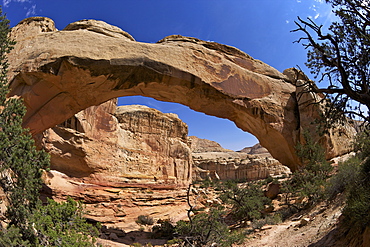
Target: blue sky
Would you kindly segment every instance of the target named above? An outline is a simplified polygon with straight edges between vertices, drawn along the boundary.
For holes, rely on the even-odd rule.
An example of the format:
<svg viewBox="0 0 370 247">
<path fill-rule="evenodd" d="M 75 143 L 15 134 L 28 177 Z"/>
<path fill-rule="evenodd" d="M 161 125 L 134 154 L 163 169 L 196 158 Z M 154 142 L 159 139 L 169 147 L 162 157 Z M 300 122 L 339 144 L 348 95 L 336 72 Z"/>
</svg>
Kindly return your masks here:
<svg viewBox="0 0 370 247">
<path fill-rule="evenodd" d="M 309 75 L 308 71 L 304 65 L 306 58 L 306 52 L 302 46 L 292 42 L 299 38 L 302 34 L 289 32 L 295 28 L 294 22 L 299 15 L 303 18 L 312 17 L 317 23 L 329 25 L 334 18 L 330 7 L 321 0 L 188 0 L 184 1 L 176 0 L 52 0 L 3 0 L 2 5 L 5 13 L 13 26 L 26 17 L 37 16 L 45 16 L 54 20 L 58 29 L 62 29 L 69 23 L 83 19 L 93 19 L 102 20 L 119 27 L 133 36 L 137 41 L 154 43 L 168 35 L 179 34 L 230 45 L 238 48 L 252 56 L 274 67 L 280 71 L 298 65 Z M 119 104 L 143 104 L 165 112 L 175 112 L 189 127 L 189 134 L 219 142 L 225 148 L 239 150 L 244 147 L 253 145 L 259 141 L 253 136 L 238 129 L 231 121 L 217 118 L 193 111 L 185 106 L 173 103 L 164 103 L 152 99 L 136 96 L 119 99 Z"/>
</svg>

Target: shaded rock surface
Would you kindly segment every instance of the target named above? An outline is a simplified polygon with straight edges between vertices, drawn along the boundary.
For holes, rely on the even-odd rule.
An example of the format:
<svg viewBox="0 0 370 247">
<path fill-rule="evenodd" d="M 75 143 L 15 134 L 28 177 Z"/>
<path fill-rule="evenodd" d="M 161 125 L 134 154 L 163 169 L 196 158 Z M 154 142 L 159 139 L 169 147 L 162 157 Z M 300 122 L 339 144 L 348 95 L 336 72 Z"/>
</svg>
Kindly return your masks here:
<svg viewBox="0 0 370 247">
<path fill-rule="evenodd" d="M 9 79 L 11 91 L 10 96 L 22 96 L 28 109 L 24 121 L 24 126 L 29 128 L 33 134 L 37 134 L 70 118 L 75 114 L 93 105 L 98 105 L 118 96 L 141 95 L 161 100 L 180 103 L 188 106 L 192 109 L 211 115 L 231 120 L 240 128 L 255 135 L 275 158 L 292 169 L 297 169 L 300 163 L 294 151 L 296 144 L 301 141 L 302 131 L 313 129 L 312 123 L 317 117 L 318 109 L 300 107 L 296 84 L 303 82 L 307 78 L 298 78 L 294 72 L 288 71 L 284 74 L 256 59 L 233 47 L 179 35 L 166 37 L 157 44 L 149 44 L 134 41 L 129 35 L 120 29 L 100 21 L 85 20 L 70 24 L 65 30 L 57 31 L 52 20 L 42 17 L 25 19 L 12 30 L 11 35 L 17 42 L 9 57 Z M 340 132 L 347 131 L 340 143 L 335 142 L 333 133 L 320 140 L 327 149 L 328 156 L 335 156 L 349 151 L 351 133 L 343 128 Z M 317 100 L 320 96 L 311 98 Z"/>
</svg>

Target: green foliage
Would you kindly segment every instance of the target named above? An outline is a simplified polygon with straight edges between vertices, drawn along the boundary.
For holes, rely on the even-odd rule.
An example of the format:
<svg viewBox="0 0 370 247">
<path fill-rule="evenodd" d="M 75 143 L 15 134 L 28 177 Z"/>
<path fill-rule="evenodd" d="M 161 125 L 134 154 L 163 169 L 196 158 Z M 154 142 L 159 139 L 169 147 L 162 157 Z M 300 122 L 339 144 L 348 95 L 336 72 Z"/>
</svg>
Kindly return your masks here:
<svg viewBox="0 0 370 247">
<path fill-rule="evenodd" d="M 299 143 L 296 147 L 296 151 L 299 158 L 300 157 L 304 165 L 305 169 L 313 173 L 314 176 L 318 176 L 322 178 L 326 178 L 333 169 L 325 157 L 325 151 L 321 144 L 315 142 L 312 138 L 309 132 L 304 132 L 303 135 L 305 142 L 304 144 Z"/>
<path fill-rule="evenodd" d="M 81 205 L 70 199 L 65 203 L 59 204 L 49 199 L 48 205 L 43 206 L 39 198 L 39 193 L 42 183 L 41 175 L 43 170 L 49 166 L 49 156 L 43 151 L 36 150 L 32 137 L 28 131 L 22 128 L 22 120 L 26 112 L 22 99 L 6 97 L 9 92 L 7 78 L 8 66 L 7 55 L 14 44 L 8 37 L 10 29 L 8 21 L 0 8 L 0 184 L 7 198 L 8 207 L 6 212 L 6 216 L 9 223 L 7 228 L 0 232 L 0 246 L 93 246 L 93 239 L 89 237 L 98 233 L 87 225 L 83 218 Z"/>
<path fill-rule="evenodd" d="M 311 205 L 322 199 L 325 194 L 325 187 L 330 174 L 333 168 L 325 159 L 325 151 L 319 143 L 315 143 L 307 131 L 304 134 L 305 144 L 298 144 L 296 148 L 297 154 L 301 159 L 304 165 L 302 168 L 294 172 L 289 180 L 286 181 L 283 186 L 283 191 L 289 194 L 293 197 L 307 198 L 308 200 L 301 203 L 298 207 L 303 207 Z"/>
<path fill-rule="evenodd" d="M 332 121 L 346 113 L 351 117 L 355 116 L 360 117 L 368 123 L 370 119 L 368 112 L 370 109 L 370 93 L 369 89 L 370 83 L 370 72 L 369 68 L 370 62 L 370 32 L 369 27 L 370 9 L 367 1 L 359 0 L 325 0 L 332 6 L 334 14 L 338 17 L 336 21 L 331 24 L 326 34 L 322 25 L 317 25 L 312 19 L 304 20 L 300 18 L 296 24 L 298 27 L 295 31 L 302 31 L 306 35 L 297 42 L 305 41 L 304 45 L 308 50 L 308 60 L 306 64 L 320 81 L 325 81 L 328 87 L 319 89 L 312 83 L 309 91 L 325 93 L 330 98 L 332 103 L 326 114 L 327 120 Z"/>
<path fill-rule="evenodd" d="M 359 177 L 359 180 L 356 180 L 355 186 L 351 189 L 347 198 L 346 205 L 343 211 L 343 214 L 347 223 L 351 228 L 363 230 L 365 227 L 370 225 L 370 175 L 369 173 L 365 173 L 364 169 L 370 169 L 370 160 L 368 159 L 363 166 L 362 170 Z"/>
<path fill-rule="evenodd" d="M 265 197 L 260 184 L 250 183 L 246 183 L 240 186 L 234 181 L 227 181 L 220 183 L 216 184 L 216 189 L 221 191 L 219 197 L 225 205 L 226 204 L 231 205 L 232 209 L 230 214 L 239 221 L 246 220 L 251 220 L 260 219 L 263 215 L 263 211 L 266 205 L 271 205 L 271 201 L 269 198 Z"/>
<path fill-rule="evenodd" d="M 136 247 L 142 247 L 142 244 L 141 244 L 137 242 L 132 244 L 129 246 Z"/>
<path fill-rule="evenodd" d="M 357 152 L 357 157 L 362 160 L 367 159 L 365 158 L 370 157 L 370 131 L 368 127 L 367 129 L 366 129 L 358 134 L 355 139 L 354 144 L 354 151 Z"/>
<path fill-rule="evenodd" d="M 359 176 L 360 172 L 360 165 L 361 161 L 358 156 L 354 156 L 343 162 L 339 163 L 337 173 L 331 177 L 326 188 L 326 197 L 330 200 L 334 199 L 339 193 L 347 192 L 356 182 Z"/>
<path fill-rule="evenodd" d="M 31 245 L 28 240 L 23 240 L 23 237 L 21 231 L 20 233 L 20 229 L 14 226 L 10 226 L 10 227 L 3 229 L 0 232 L 0 246 L 3 247 L 22 247 L 31 246 Z"/>
<path fill-rule="evenodd" d="M 262 219 L 252 221 L 252 223 L 251 225 L 253 229 L 259 229 L 263 227 L 265 225 L 274 225 L 278 224 L 282 222 L 282 216 L 279 214 L 272 214 L 274 215 L 269 215 L 264 218 L 260 218 Z"/>
<path fill-rule="evenodd" d="M 36 232 L 38 245 L 45 246 L 73 246 L 77 247 L 84 246 L 92 246 L 95 241 L 94 237 L 98 236 L 98 232 L 96 228 L 86 222 L 86 221 L 83 217 L 83 207 L 81 202 L 77 202 L 70 198 L 65 202 L 58 203 L 48 198 L 48 204 L 45 206 L 39 205 L 30 219 L 33 227 Z"/>
<path fill-rule="evenodd" d="M 166 219 L 167 220 L 159 220 L 160 225 L 157 225 L 153 226 L 152 231 L 152 237 L 155 238 L 165 238 L 169 239 L 173 238 L 175 227 L 170 220 Z"/>
<path fill-rule="evenodd" d="M 1 14 L 0 21 L 0 72 L 0 150 L 0 183 L 7 197 L 9 204 L 6 215 L 10 221 L 10 225 L 19 228 L 20 233 L 24 240 L 35 241 L 35 236 L 31 229 L 28 218 L 31 216 L 39 201 L 38 197 L 42 182 L 41 179 L 42 169 L 48 166 L 49 158 L 45 152 L 36 150 L 33 140 L 28 132 L 22 128 L 22 119 L 26 110 L 21 99 L 13 98 L 9 99 L 5 98 L 8 92 L 7 80 L 6 76 L 8 67 L 6 55 L 11 50 L 14 43 L 8 39 L 9 27 L 9 22 L 4 15 Z"/>
<path fill-rule="evenodd" d="M 343 211 L 343 215 L 345 216 L 345 222 L 348 227 L 353 230 L 360 232 L 365 229 L 365 227 L 370 225 L 370 189 L 370 156 L 369 154 L 370 150 L 369 131 L 368 129 L 362 133 L 358 136 L 357 141 L 355 145 L 359 151 L 357 155 L 362 161 L 359 167 L 356 178 L 352 181 L 348 189 L 348 194 L 347 198 L 346 205 Z"/>
<path fill-rule="evenodd" d="M 142 225 L 153 225 L 154 223 L 154 221 L 153 217 L 152 217 L 148 215 L 139 215 L 136 221 L 137 224 Z"/>
<path fill-rule="evenodd" d="M 224 212 L 221 210 L 212 207 L 208 213 L 200 213 L 192 217 L 190 222 L 182 221 L 177 222 L 176 231 L 183 237 L 185 241 L 184 243 L 191 246 L 208 246 L 213 243 L 217 243 L 219 246 L 223 246 L 227 247 L 232 245 L 234 243 L 241 243 L 244 238 L 244 234 L 237 231 L 230 231 L 228 225 L 224 221 Z"/>
</svg>

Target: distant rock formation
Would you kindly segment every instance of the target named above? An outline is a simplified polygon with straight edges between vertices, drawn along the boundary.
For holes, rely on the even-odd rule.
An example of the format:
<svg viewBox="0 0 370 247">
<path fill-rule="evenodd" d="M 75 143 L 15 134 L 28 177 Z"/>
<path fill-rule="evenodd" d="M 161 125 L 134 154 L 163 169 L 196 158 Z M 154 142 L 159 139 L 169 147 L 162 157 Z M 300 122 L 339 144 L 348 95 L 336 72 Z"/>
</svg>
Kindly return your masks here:
<svg viewBox="0 0 370 247">
<path fill-rule="evenodd" d="M 232 150 L 227 149 L 223 148 L 220 144 L 214 141 L 199 138 L 195 136 L 189 136 L 189 138 L 191 143 L 191 147 L 192 153 L 212 152 L 232 152 Z"/>
<path fill-rule="evenodd" d="M 265 154 L 266 155 L 271 156 L 266 148 L 262 147 L 260 143 L 255 144 L 254 146 L 250 147 L 243 148 L 243 149 L 238 152 L 240 152 L 250 154 L 256 154 L 261 155 Z"/>
<path fill-rule="evenodd" d="M 58 31 L 51 19 L 43 17 L 34 17 L 23 20 L 12 29 L 11 36 L 17 43 L 9 55 L 9 79 L 11 91 L 10 96 L 19 96 L 23 98 L 27 107 L 27 113 L 24 119 L 24 126 L 30 128 L 32 133 L 36 134 L 63 122 L 82 110 L 120 96 L 141 95 L 164 101 L 176 102 L 206 114 L 231 120 L 240 128 L 256 136 L 262 145 L 267 148 L 274 158 L 294 170 L 300 166 L 300 161 L 296 155 L 294 147 L 302 141 L 302 133 L 307 130 L 314 135 L 315 121 L 319 116 L 320 108 L 310 102 L 320 100 L 321 95 L 299 95 L 300 90 L 307 79 L 294 70 L 288 70 L 283 73 L 233 47 L 216 43 L 177 35 L 166 37 L 156 44 L 136 42 L 130 35 L 119 28 L 100 21 L 84 20 L 70 24 L 64 30 Z M 346 127 L 322 137 L 315 135 L 315 140 L 319 140 L 326 147 L 328 158 L 350 151 L 351 128 Z M 82 143 L 90 140 L 78 137 Z M 89 173 L 88 168 L 84 167 L 81 171 Z M 77 152 L 84 152 L 82 147 Z M 69 135 L 68 131 L 63 134 Z"/>
<path fill-rule="evenodd" d="M 192 161 L 191 152 L 187 137 L 187 125 L 180 120 L 176 114 L 165 114 L 153 109 L 143 106 L 136 105 L 132 106 L 120 106 L 116 108 L 116 101 L 112 100 L 102 104 L 85 109 L 63 123 L 44 132 L 43 136 L 38 141 L 51 155 L 51 169 L 57 170 L 69 176 L 102 181 L 102 182 L 160 184 L 186 185 L 190 182 L 192 170 Z"/>
<path fill-rule="evenodd" d="M 204 139 L 200 139 L 196 137 L 190 137 L 192 141 L 192 146 L 194 167 L 193 180 L 197 180 L 209 178 L 219 180 L 231 180 L 248 181 L 280 176 L 287 175 L 291 173 L 288 167 L 285 166 L 271 156 L 266 149 L 262 147 L 259 143 L 252 147 L 244 148 L 242 151 L 236 152 L 222 148 L 221 145 L 216 142 Z"/>
</svg>

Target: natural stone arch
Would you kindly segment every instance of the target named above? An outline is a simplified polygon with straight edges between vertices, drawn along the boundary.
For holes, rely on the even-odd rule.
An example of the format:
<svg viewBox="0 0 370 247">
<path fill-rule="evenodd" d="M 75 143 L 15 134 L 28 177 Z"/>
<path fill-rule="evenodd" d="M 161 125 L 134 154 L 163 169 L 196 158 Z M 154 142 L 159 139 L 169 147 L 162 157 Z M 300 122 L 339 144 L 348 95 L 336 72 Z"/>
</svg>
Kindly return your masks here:
<svg viewBox="0 0 370 247">
<path fill-rule="evenodd" d="M 118 28 L 100 21 L 86 20 L 70 24 L 63 31 L 57 31 L 52 20 L 40 17 L 26 19 L 12 29 L 12 37 L 18 42 L 9 57 L 10 67 L 9 73 L 11 96 L 16 95 L 23 97 L 28 110 L 23 123 L 35 134 L 64 121 L 79 111 L 93 105 L 97 105 L 116 97 L 138 95 L 150 97 L 163 101 L 176 102 L 188 106 L 194 110 L 218 117 L 230 119 L 240 128 L 255 135 L 263 146 L 267 148 L 275 159 L 295 170 L 299 165 L 299 161 L 294 151 L 294 147 L 299 139 L 301 128 L 308 126 L 316 115 L 306 116 L 305 123 L 302 123 L 296 98 L 296 88 L 287 76 L 233 47 L 180 36 L 170 36 L 155 44 L 135 42 L 131 36 Z"/>
</svg>

